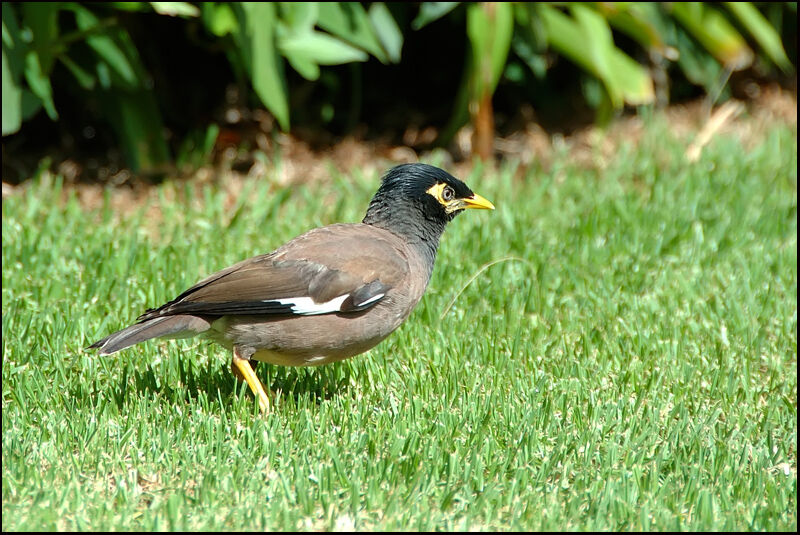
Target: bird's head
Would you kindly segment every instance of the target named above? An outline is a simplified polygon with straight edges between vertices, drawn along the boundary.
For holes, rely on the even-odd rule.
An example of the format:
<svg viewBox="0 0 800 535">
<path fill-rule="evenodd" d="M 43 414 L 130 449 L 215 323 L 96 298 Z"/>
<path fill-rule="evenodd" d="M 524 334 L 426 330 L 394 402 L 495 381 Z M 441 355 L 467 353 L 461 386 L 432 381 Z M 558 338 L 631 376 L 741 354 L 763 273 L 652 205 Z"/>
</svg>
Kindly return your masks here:
<svg viewBox="0 0 800 535">
<path fill-rule="evenodd" d="M 377 224 L 390 230 L 398 231 L 404 228 L 418 226 L 421 230 L 433 233 L 432 238 L 438 238 L 445 225 L 464 209 L 494 209 L 493 203 L 475 193 L 464 183 L 443 170 L 427 164 L 413 163 L 398 165 L 387 172 L 379 189 L 374 196 L 364 219 L 364 223 Z"/>
</svg>

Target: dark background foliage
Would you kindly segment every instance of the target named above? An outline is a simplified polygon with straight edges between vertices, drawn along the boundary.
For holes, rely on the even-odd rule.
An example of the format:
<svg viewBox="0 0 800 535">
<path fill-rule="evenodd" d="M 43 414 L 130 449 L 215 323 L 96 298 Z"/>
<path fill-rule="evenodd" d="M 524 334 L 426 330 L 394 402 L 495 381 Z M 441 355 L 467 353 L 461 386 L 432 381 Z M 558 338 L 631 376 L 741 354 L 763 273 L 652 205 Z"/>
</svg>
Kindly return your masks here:
<svg viewBox="0 0 800 535">
<path fill-rule="evenodd" d="M 668 4 L 646 9 L 641 4 L 339 3 L 322 8 L 315 3 L 270 5 L 273 19 L 246 3 L 172 3 L 169 9 L 158 3 L 53 3 L 31 6 L 3 3 L 3 180 L 14 183 L 28 177 L 38 167 L 71 158 L 86 162 L 82 180 L 98 180 L 128 166 L 143 177 L 158 178 L 181 166 L 202 163 L 222 144 L 248 145 L 252 129 L 273 136 L 282 129 L 321 147 L 346 134 L 408 146 L 407 129 L 428 130 L 431 135 L 418 137 L 411 148 L 450 147 L 455 131 L 468 124 L 477 138 L 509 134 L 532 120 L 549 131 L 565 132 L 590 122 L 604 123 L 628 109 L 643 104 L 662 105 L 704 95 L 713 103 L 734 96 L 746 98 L 752 84 L 770 80 L 794 87 L 796 77 L 796 3 L 745 4 L 760 15 L 737 15 L 733 7 L 694 2 L 682 14 Z M 573 51 L 558 41 L 547 20 L 558 20 L 579 30 L 592 29 Z M 274 69 L 265 75 L 253 70 L 264 63 L 255 44 L 266 27 L 265 42 L 273 43 Z M 8 82 L 22 91 L 22 119 L 15 128 L 6 124 L 13 111 Z M 328 40 L 321 46 L 302 50 L 286 47 L 287 36 Z M 699 31 L 711 27 L 709 16 L 724 25 L 717 34 L 730 41 L 721 45 Z M 631 61 L 627 71 L 601 68 L 604 60 L 622 56 Z M 307 59 L 319 65 L 317 72 L 292 68 Z M 492 157 L 492 151 L 475 142 L 472 149 L 483 158 Z M 329 22 L 339 12 L 347 23 L 337 27 Z M 271 85 L 270 91 L 259 90 L 259 77 Z M 778 41 L 778 48 L 766 46 L 769 34 Z M 356 40 L 358 20 L 366 40 Z M 110 167 L 113 171 L 98 177 L 97 168 Z M 273 99 L 285 98 L 285 114 Z M 621 99 L 613 96 L 614 87 L 621 88 Z M 692 16 L 707 22 L 692 25 Z M 608 59 L 596 52 L 605 46 Z M 134 74 L 125 79 L 125 64 Z"/>
</svg>

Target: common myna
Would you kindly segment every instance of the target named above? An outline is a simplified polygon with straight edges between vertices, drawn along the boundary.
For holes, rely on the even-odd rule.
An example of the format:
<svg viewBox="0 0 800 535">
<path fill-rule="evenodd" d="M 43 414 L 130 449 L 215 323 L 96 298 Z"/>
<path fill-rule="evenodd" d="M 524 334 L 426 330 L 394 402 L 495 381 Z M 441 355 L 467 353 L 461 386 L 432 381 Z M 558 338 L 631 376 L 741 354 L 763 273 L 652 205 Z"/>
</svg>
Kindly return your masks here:
<svg viewBox="0 0 800 535">
<path fill-rule="evenodd" d="M 471 191 L 464 183 L 439 168 L 423 164 L 401 164 L 387 172 L 361 223 L 329 225 L 306 232 L 271 253 L 253 257 L 211 275 L 159 308 L 147 310 L 134 324 L 90 345 L 105 356 L 152 338 L 184 338 L 199 335 L 233 349 L 231 371 L 250 386 L 264 412 L 269 408 L 267 393 L 250 365 L 250 359 L 281 365 L 314 366 L 349 358 L 372 348 L 402 324 L 423 295 L 431 275 L 440 238 L 447 224 L 464 208 L 495 209 L 491 202 Z"/>
</svg>

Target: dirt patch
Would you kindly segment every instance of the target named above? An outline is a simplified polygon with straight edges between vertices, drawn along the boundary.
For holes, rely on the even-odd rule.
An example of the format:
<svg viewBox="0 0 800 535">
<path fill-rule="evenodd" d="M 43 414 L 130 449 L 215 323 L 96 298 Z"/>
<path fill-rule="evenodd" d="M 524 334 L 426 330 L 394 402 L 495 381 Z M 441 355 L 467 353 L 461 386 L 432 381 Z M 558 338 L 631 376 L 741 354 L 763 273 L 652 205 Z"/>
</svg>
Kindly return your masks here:
<svg viewBox="0 0 800 535">
<path fill-rule="evenodd" d="M 508 138 L 496 140 L 495 146 L 503 157 L 518 159 L 524 166 L 536 162 L 547 168 L 550 164 L 556 145 L 566 146 L 572 157 L 572 161 L 582 166 L 604 168 L 616 154 L 620 145 L 626 142 L 636 147 L 642 141 L 645 123 L 639 115 L 631 114 L 618 119 L 605 129 L 591 126 L 580 129 L 568 136 L 550 135 L 533 123 Z M 735 100 L 729 101 L 741 110 L 725 121 L 714 131 L 718 134 L 732 134 L 738 137 L 745 147 L 752 146 L 764 138 L 767 132 L 777 124 L 797 125 L 797 91 L 790 91 L 775 85 L 759 86 L 753 90 L 753 98 L 747 101 Z M 693 140 L 707 125 L 715 113 L 722 105 L 713 107 L 703 98 L 686 103 L 677 104 L 656 112 L 668 125 L 675 137 L 686 140 L 687 149 Z"/>
</svg>

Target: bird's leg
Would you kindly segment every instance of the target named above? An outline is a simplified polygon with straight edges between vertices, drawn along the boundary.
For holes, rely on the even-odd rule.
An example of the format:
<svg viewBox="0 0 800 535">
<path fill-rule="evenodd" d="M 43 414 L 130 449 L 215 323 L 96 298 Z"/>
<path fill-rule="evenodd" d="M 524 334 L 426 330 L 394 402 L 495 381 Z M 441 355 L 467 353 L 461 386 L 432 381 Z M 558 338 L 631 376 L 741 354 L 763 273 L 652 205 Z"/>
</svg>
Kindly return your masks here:
<svg viewBox="0 0 800 535">
<path fill-rule="evenodd" d="M 233 358 L 230 367 L 231 371 L 235 377 L 239 382 L 247 382 L 241 371 L 234 365 Z M 252 358 L 249 362 L 251 368 L 254 373 L 258 366 L 258 361 L 252 360 Z"/>
<path fill-rule="evenodd" d="M 269 399 L 266 393 L 266 389 L 254 372 L 250 364 L 250 357 L 255 351 L 251 348 L 244 348 L 234 345 L 231 368 L 235 376 L 239 379 L 244 379 L 258 400 L 260 411 L 266 415 L 269 411 Z"/>
</svg>

